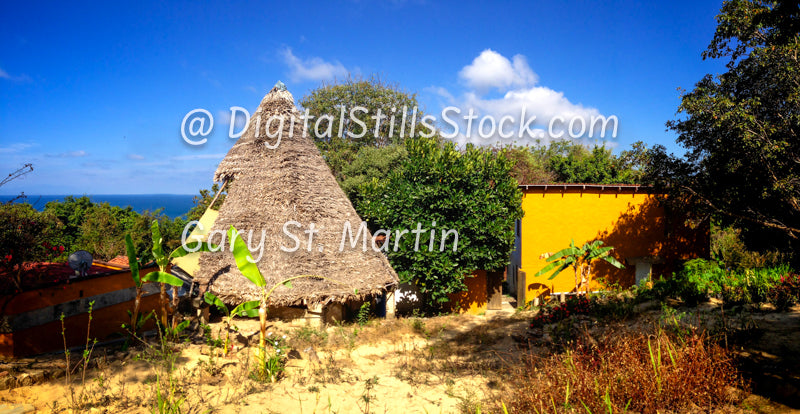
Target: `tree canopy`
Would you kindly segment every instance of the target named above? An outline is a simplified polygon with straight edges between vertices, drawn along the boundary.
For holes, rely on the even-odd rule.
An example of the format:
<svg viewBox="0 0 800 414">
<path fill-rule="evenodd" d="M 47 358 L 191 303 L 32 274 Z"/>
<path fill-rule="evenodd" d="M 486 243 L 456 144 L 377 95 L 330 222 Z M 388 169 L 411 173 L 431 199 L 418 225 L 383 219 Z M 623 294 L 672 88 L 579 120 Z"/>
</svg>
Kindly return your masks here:
<svg viewBox="0 0 800 414">
<path fill-rule="evenodd" d="M 315 142 L 337 178 L 340 182 L 344 180 L 343 171 L 347 165 L 354 161 L 359 150 L 366 147 L 383 147 L 402 144 L 408 137 L 418 137 L 424 132 L 430 132 L 422 128 L 419 121 L 424 116 L 414 93 L 403 91 L 398 86 L 382 81 L 377 75 L 367 79 L 349 77 L 343 81 L 330 84 L 324 84 L 308 93 L 299 102 L 312 118 L 308 120 L 308 132 Z"/>
<path fill-rule="evenodd" d="M 615 184 L 640 184 L 649 159 L 649 149 L 641 142 L 634 143 L 631 148 L 616 155 L 603 145 L 590 148 L 580 143 L 568 140 L 552 141 L 549 145 L 503 148 L 503 154 L 515 162 L 511 173 L 520 184 L 571 183 Z"/>
<path fill-rule="evenodd" d="M 705 75 L 692 90 L 682 96 L 678 118 L 667 123 L 668 128 L 678 133 L 677 141 L 688 150 L 684 157 L 668 155 L 662 146 L 653 151 L 648 177 L 657 187 L 669 191 L 671 200 L 700 213 L 718 215 L 726 222 L 741 226 L 746 230 L 783 236 L 783 240 L 791 239 L 796 246 L 800 235 L 800 81 L 800 66 L 797 55 L 800 50 L 800 9 L 796 2 L 780 1 L 776 2 L 734 0 L 723 3 L 715 34 L 702 58 L 727 59 L 726 72 L 717 76 Z"/>
</svg>

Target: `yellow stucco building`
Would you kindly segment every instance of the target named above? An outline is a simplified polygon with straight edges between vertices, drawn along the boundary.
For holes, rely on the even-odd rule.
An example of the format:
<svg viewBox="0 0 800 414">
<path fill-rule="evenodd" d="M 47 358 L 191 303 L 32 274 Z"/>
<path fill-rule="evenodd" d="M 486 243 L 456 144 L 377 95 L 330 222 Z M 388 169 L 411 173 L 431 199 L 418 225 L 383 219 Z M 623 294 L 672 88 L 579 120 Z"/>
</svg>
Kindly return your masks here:
<svg viewBox="0 0 800 414">
<path fill-rule="evenodd" d="M 590 289 L 602 289 L 605 283 L 627 287 L 649 277 L 668 276 L 685 260 L 698 257 L 707 257 L 709 253 L 709 236 L 708 223 L 692 224 L 686 221 L 680 212 L 667 212 L 658 202 L 655 196 L 645 186 L 627 185 L 553 184 L 549 185 L 522 185 L 524 216 L 517 225 L 517 243 L 507 277 L 519 300 L 524 296 L 525 303 L 544 295 L 575 292 L 574 273 L 569 268 L 550 281 L 547 275 L 533 276 L 547 264 L 546 256 L 569 246 L 571 238 L 578 247 L 588 241 L 603 240 L 607 246 L 613 246 L 612 255 L 625 265 L 625 269 L 617 269 L 599 260 L 591 267 L 588 285 Z"/>
</svg>

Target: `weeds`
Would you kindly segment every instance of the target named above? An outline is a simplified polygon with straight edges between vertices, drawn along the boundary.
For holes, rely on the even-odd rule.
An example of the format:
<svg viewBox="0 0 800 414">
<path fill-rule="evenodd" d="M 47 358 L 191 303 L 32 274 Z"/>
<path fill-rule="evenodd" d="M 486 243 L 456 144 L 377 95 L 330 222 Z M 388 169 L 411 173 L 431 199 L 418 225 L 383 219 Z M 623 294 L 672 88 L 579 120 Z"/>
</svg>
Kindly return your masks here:
<svg viewBox="0 0 800 414">
<path fill-rule="evenodd" d="M 293 344 L 298 345 L 296 348 L 304 349 L 309 346 L 314 347 L 320 347 L 325 345 L 328 341 L 328 333 L 323 330 L 308 326 L 304 326 L 291 331 L 290 336 Z"/>
<path fill-rule="evenodd" d="M 524 365 L 512 377 L 515 399 L 510 407 L 513 412 L 556 412 L 576 410 L 591 412 L 617 412 L 626 411 L 645 412 L 682 411 L 690 402 L 706 410 L 735 401 L 725 387 L 744 387 L 744 383 L 734 366 L 728 351 L 712 342 L 702 333 L 678 341 L 664 330 L 652 335 L 630 332 L 610 333 L 590 347 L 577 343 L 570 346 L 563 353 L 540 357 L 531 354 Z"/>
<path fill-rule="evenodd" d="M 371 316 L 371 306 L 370 302 L 364 302 L 361 306 L 356 316 L 356 324 L 363 326 L 368 324 Z"/>
<path fill-rule="evenodd" d="M 288 356 L 287 351 L 289 347 L 286 343 L 286 335 L 278 337 L 271 332 L 267 336 L 266 343 L 268 346 L 256 348 L 258 365 L 251 375 L 251 379 L 261 382 L 269 382 L 274 383 L 281 377 L 285 369 L 286 360 Z"/>
<path fill-rule="evenodd" d="M 418 317 L 413 317 L 410 321 L 412 329 L 414 332 L 426 338 L 430 338 L 430 331 L 428 330 L 424 320 Z"/>
<path fill-rule="evenodd" d="M 68 392 L 67 398 L 70 406 L 74 412 L 81 410 L 90 404 L 93 393 L 86 389 L 86 377 L 92 353 L 97 342 L 97 339 L 91 339 L 91 327 L 93 308 L 95 301 L 89 302 L 87 327 L 85 344 L 81 359 L 73 369 L 71 362 L 71 353 L 67 345 L 65 322 L 65 316 L 62 312 L 60 319 L 62 330 L 61 332 L 64 346 L 65 360 L 66 365 L 65 370 L 65 382 Z M 74 370 L 80 367 L 81 369 L 80 375 L 81 379 L 80 390 L 76 392 L 73 382 L 72 375 Z"/>
<path fill-rule="evenodd" d="M 365 381 L 364 388 L 359 402 L 359 406 L 364 414 L 371 414 L 370 405 L 374 402 L 376 398 L 373 394 L 373 390 L 378 383 L 379 378 L 377 376 L 373 376 L 373 377 Z"/>
<path fill-rule="evenodd" d="M 784 276 L 782 276 L 777 284 L 771 288 L 768 295 L 770 301 L 778 311 L 786 311 L 800 300 L 800 274 L 789 273 Z"/>
</svg>

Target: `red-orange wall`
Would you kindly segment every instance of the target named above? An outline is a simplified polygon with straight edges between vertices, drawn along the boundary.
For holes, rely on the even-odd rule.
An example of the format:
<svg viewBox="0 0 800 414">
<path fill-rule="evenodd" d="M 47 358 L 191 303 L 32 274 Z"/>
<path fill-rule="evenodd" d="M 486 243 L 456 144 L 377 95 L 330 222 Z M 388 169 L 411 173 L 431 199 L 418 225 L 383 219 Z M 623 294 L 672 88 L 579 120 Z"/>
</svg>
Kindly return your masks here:
<svg viewBox="0 0 800 414">
<path fill-rule="evenodd" d="M 129 270 L 75 281 L 68 283 L 24 292 L 11 297 L 0 298 L 0 305 L 4 305 L 3 315 L 15 315 L 83 298 L 135 287 Z M 7 357 L 17 357 L 64 350 L 61 321 L 57 320 L 52 322 L 13 332 L 0 334 L 0 355 Z M 101 341 L 115 334 L 123 334 L 122 323 L 131 324 L 127 311 L 133 309 L 133 300 L 93 310 L 90 337 Z M 64 319 L 65 333 L 68 347 L 80 346 L 86 342 L 88 313 L 83 313 Z M 141 312 L 146 313 L 158 309 L 158 295 L 143 296 L 140 306 Z M 158 269 L 155 267 L 140 270 L 143 275 Z"/>
</svg>

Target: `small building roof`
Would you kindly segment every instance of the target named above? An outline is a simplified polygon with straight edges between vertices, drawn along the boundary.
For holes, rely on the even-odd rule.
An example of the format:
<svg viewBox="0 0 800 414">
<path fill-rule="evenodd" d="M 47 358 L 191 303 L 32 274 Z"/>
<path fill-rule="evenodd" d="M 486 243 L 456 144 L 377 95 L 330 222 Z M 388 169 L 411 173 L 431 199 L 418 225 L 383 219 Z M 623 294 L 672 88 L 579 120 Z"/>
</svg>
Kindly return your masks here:
<svg viewBox="0 0 800 414">
<path fill-rule="evenodd" d="M 242 135 L 229 151 L 218 167 L 214 179 L 228 182 L 227 194 L 209 234 L 209 243 L 220 244 L 219 233 L 225 234 L 232 224 L 241 233 L 246 243 L 251 230 L 254 238 L 251 249 L 257 246 L 264 231 L 263 251 L 254 253 L 255 263 L 270 287 L 292 276 L 310 275 L 328 278 L 303 278 L 292 281 L 293 287 L 280 286 L 271 294 L 270 303 L 279 306 L 346 301 L 380 293 L 398 284 L 397 275 L 382 252 L 357 247 L 340 249 L 345 223 L 349 222 L 353 234 L 357 233 L 362 221 L 336 180 L 315 144 L 305 130 L 291 93 L 279 84 L 265 96 Z M 227 241 L 223 251 L 202 253 L 195 279 L 204 290 L 212 291 L 225 302 L 233 303 L 261 299 L 261 290 L 243 276 L 238 269 Z M 302 241 L 302 247 L 293 251 L 281 249 L 295 243 L 285 235 L 287 223 L 299 223 L 288 228 Z M 307 245 L 308 233 L 303 233 L 312 222 L 317 230 L 311 246 Z M 275 135 L 281 130 L 280 144 Z M 281 117 L 283 130 L 278 126 Z"/>
</svg>

